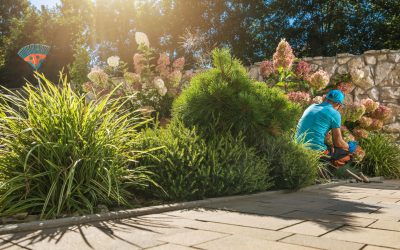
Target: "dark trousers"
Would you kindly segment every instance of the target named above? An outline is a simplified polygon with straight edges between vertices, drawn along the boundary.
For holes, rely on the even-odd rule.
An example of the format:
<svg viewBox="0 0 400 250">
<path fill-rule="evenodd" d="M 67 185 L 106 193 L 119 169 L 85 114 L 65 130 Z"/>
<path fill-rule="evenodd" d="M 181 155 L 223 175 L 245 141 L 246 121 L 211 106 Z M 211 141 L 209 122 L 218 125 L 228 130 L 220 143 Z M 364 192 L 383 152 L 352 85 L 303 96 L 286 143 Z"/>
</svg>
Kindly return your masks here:
<svg viewBox="0 0 400 250">
<path fill-rule="evenodd" d="M 332 147 L 325 151 L 323 156 L 321 157 L 321 161 L 329 163 L 333 165 L 334 167 L 339 168 L 343 166 L 348 162 L 351 160 L 352 155 L 353 154 L 348 151 L 341 148 L 336 147 Z"/>
</svg>

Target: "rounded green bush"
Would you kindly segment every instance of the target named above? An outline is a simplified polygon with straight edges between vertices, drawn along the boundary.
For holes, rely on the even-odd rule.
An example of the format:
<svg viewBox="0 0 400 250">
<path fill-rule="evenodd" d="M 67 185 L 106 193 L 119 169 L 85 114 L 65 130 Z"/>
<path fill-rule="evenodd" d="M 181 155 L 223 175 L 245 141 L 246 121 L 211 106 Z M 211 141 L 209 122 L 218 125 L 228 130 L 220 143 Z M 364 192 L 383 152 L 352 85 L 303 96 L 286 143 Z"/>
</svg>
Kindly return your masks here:
<svg viewBox="0 0 400 250">
<path fill-rule="evenodd" d="M 175 102 L 173 106 L 173 118 L 183 121 L 186 126 L 191 127 L 196 126 L 200 132 L 206 137 L 213 129 L 217 129 L 221 133 L 228 131 L 235 135 L 242 133 L 248 141 L 254 140 L 265 134 L 271 134 L 275 135 L 287 131 L 295 126 L 296 122 L 295 118 L 299 116 L 300 110 L 299 106 L 290 102 L 281 90 L 269 87 L 264 83 L 253 81 L 247 74 L 245 69 L 238 60 L 231 57 L 228 50 L 224 49 L 220 50 L 213 50 L 213 60 L 214 68 L 199 74 L 192 79 L 190 85 Z"/>
<path fill-rule="evenodd" d="M 271 163 L 271 167 L 272 169 L 271 174 L 274 178 L 275 188 L 280 189 L 285 189 L 296 190 L 309 185 L 314 184 L 317 178 L 318 168 L 322 166 L 321 162 L 319 161 L 320 157 L 320 153 L 306 148 L 304 144 L 298 142 L 287 135 L 275 138 L 269 138 L 258 145 L 260 154 L 264 154 L 268 158 Z"/>
<path fill-rule="evenodd" d="M 360 142 L 360 146 L 362 147 L 365 152 L 365 156 L 361 162 L 356 165 L 366 174 L 370 176 L 382 176 L 390 178 L 400 178 L 400 147 L 392 138 L 385 134 L 381 133 L 371 133 L 368 138 L 364 139 Z"/>
<path fill-rule="evenodd" d="M 228 134 L 222 135 L 214 135 L 211 140 L 206 141 L 197 133 L 195 128 L 189 129 L 184 127 L 182 123 L 175 121 L 165 129 L 147 130 L 144 134 L 142 143 L 144 148 L 164 147 L 160 150 L 152 153 L 155 157 L 149 157 L 140 163 L 147 165 L 156 173 L 155 181 L 163 188 L 163 192 L 158 189 L 151 190 L 154 196 L 169 200 L 188 200 L 244 193 L 249 193 L 268 189 L 271 185 L 269 174 L 269 163 L 266 158 L 257 155 L 254 148 L 246 146 L 243 136 L 234 137 Z"/>
<path fill-rule="evenodd" d="M 134 165 L 141 153 L 136 148 L 139 133 L 136 128 L 144 122 L 136 119 L 120 108 L 124 105 L 117 100 L 104 99 L 96 103 L 85 103 L 85 97 L 76 95 L 64 78 L 63 85 L 58 88 L 40 75 L 38 88 L 28 84 L 24 89 L 25 95 L 20 95 L 16 93 L 0 94 L 0 215 L 14 214 L 19 212 L 40 213 L 42 218 L 50 218 L 72 213 L 92 213 L 98 204 L 113 205 L 129 204 L 127 199 L 131 196 L 128 188 L 145 186 L 151 182 L 149 174 L 144 168 Z"/>
</svg>

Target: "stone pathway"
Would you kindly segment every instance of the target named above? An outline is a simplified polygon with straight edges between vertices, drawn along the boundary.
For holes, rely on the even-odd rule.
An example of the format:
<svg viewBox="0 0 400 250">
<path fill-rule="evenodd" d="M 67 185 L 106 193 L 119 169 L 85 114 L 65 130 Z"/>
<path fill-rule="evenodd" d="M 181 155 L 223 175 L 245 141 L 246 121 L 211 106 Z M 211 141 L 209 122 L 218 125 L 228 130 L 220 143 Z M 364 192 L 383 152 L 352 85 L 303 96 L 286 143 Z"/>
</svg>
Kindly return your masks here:
<svg viewBox="0 0 400 250">
<path fill-rule="evenodd" d="M 221 203 L 193 210 L 183 210 L 115 221 L 110 221 L 85 225 L 0 236 L 0 249 L 115 249 L 171 249 L 175 250 L 194 249 L 285 249 L 361 249 L 365 250 L 392 249 L 400 249 L 400 181 L 385 181 L 384 183 L 362 184 L 347 184 L 323 189 L 284 194 L 277 194 L 245 198 L 239 201 Z"/>
</svg>

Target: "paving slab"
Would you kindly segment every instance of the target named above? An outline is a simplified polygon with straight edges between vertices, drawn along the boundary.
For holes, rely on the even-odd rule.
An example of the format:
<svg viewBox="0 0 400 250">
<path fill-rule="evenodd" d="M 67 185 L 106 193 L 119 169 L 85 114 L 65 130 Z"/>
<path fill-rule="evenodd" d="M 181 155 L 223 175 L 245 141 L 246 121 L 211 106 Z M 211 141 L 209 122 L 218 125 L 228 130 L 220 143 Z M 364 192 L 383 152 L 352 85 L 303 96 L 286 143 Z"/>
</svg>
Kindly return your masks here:
<svg viewBox="0 0 400 250">
<path fill-rule="evenodd" d="M 227 234 L 247 236 L 254 238 L 275 241 L 289 236 L 293 234 L 290 233 L 265 229 L 261 229 L 241 226 L 231 225 L 219 223 L 207 222 L 201 222 L 191 226 L 191 228 L 223 233 Z"/>
<path fill-rule="evenodd" d="M 364 249 L 363 247 L 363 250 L 393 250 L 393 248 L 380 247 L 378 246 L 367 245 Z"/>
<path fill-rule="evenodd" d="M 251 249 L 264 250 L 262 249 L 269 250 L 302 250 L 317 249 L 313 248 L 296 245 L 289 244 L 285 243 L 270 241 L 260 239 L 256 239 L 249 237 L 235 235 L 221 239 L 212 241 L 194 246 L 201 249 L 214 250 L 236 250 Z"/>
<path fill-rule="evenodd" d="M 397 221 L 379 220 L 374 223 L 368 226 L 371 228 L 379 229 L 383 229 L 396 231 L 399 231 L 400 233 L 400 222 L 398 221 Z"/>
<path fill-rule="evenodd" d="M 321 211 L 315 211 L 311 212 L 305 211 L 298 211 L 294 212 L 282 215 L 282 216 L 287 217 L 300 219 L 314 221 L 319 221 L 329 223 L 340 223 L 346 225 L 365 227 L 369 226 L 370 225 L 376 221 L 376 219 L 366 218 L 356 217 L 337 215 L 329 214 L 325 213 L 321 213 Z"/>
<path fill-rule="evenodd" d="M 302 222 L 302 220 L 300 220 L 289 218 L 284 218 L 269 216 L 249 214 L 234 212 L 219 210 L 208 211 L 206 210 L 190 210 L 188 211 L 180 211 L 172 212 L 168 213 L 168 214 L 186 218 L 194 220 L 199 220 L 207 222 L 223 223 L 224 224 L 244 226 L 248 227 L 257 228 L 276 230 L 283 228 Z"/>
<path fill-rule="evenodd" d="M 166 236 L 158 238 L 161 241 L 177 244 L 187 246 L 192 246 L 198 244 L 216 239 L 221 238 L 228 236 L 229 235 L 225 234 L 214 232 L 199 230 L 193 230 L 193 231 Z"/>
<path fill-rule="evenodd" d="M 400 232 L 391 231 L 368 228 L 354 227 L 350 227 L 346 226 L 322 236 L 323 238 L 327 238 L 355 242 L 367 244 L 392 248 L 400 248 Z"/>
<path fill-rule="evenodd" d="M 335 229 L 340 227 L 344 225 L 342 224 L 328 223 L 319 222 L 307 221 L 282 229 L 281 231 L 285 232 L 302 234 L 315 236 L 319 236 L 327 233 L 334 230 Z"/>
<path fill-rule="evenodd" d="M 282 242 L 304 246 L 313 247 L 322 249 L 337 250 L 356 250 L 361 249 L 364 245 L 365 244 L 344 241 L 324 238 L 312 236 L 307 235 L 295 234 L 280 241 Z"/>
<path fill-rule="evenodd" d="M 149 248 L 147 249 L 154 250 L 192 250 L 196 248 L 194 248 L 173 244 L 165 244 L 155 247 Z"/>
</svg>

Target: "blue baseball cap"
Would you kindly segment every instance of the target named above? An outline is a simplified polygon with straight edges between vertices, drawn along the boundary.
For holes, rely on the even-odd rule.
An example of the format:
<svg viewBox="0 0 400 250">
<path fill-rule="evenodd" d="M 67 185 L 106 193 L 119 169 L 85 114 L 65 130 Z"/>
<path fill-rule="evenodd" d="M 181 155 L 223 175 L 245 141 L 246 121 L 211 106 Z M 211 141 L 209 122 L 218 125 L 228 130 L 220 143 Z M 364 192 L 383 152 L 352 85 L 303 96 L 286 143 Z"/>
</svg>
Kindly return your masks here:
<svg viewBox="0 0 400 250">
<path fill-rule="evenodd" d="M 326 99 L 331 101 L 335 103 L 339 103 L 343 105 L 344 105 L 344 101 L 345 97 L 344 93 L 339 90 L 331 90 L 327 93 L 326 98 Z"/>
</svg>

